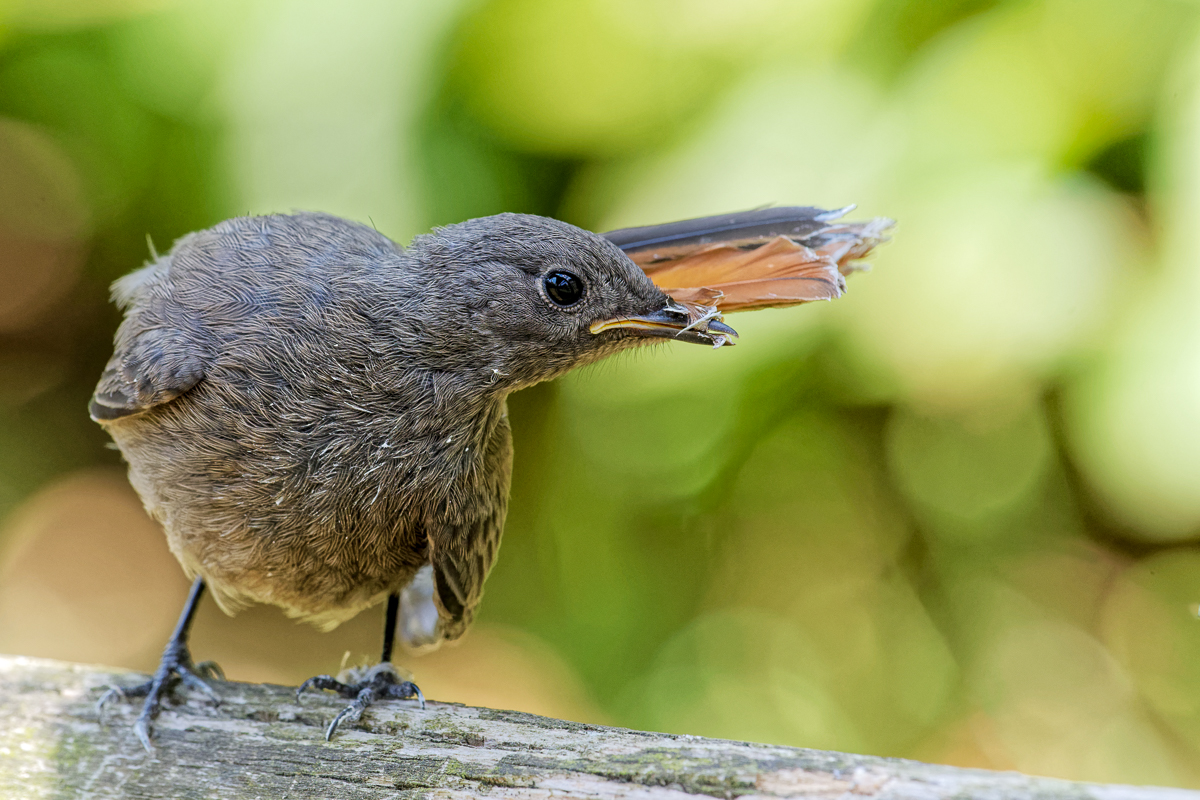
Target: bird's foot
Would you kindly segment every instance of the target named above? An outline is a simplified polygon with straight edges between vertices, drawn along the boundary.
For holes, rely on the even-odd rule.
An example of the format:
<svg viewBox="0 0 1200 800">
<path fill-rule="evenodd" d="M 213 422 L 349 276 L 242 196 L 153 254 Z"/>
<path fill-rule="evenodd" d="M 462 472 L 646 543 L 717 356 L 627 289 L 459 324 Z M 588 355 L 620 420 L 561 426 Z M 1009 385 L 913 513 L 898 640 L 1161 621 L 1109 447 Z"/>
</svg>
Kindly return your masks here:
<svg viewBox="0 0 1200 800">
<path fill-rule="evenodd" d="M 112 686 L 97 700 L 97 711 L 102 714 L 105 705 L 115 700 L 144 697 L 142 710 L 134 726 L 134 731 L 142 745 L 148 752 L 152 752 L 151 737 L 154 719 L 158 716 L 164 698 L 181 682 L 188 688 L 201 692 L 215 704 L 221 701 L 213 690 L 202 678 L 224 680 L 224 674 L 215 662 L 207 661 L 197 664 L 193 663 L 186 643 L 172 640 L 164 651 L 161 661 L 153 677 L 144 683 L 129 687 Z"/>
<path fill-rule="evenodd" d="M 342 722 L 356 722 L 369 705 L 380 699 L 418 699 L 421 709 L 425 708 L 424 696 L 416 684 L 401 677 L 394 666 L 388 662 L 383 662 L 371 668 L 357 681 L 345 683 L 327 675 L 316 676 L 307 680 L 297 689 L 296 695 L 298 703 L 301 693 L 310 687 L 337 692 L 340 696 L 353 699 L 329 724 L 324 738 L 329 741 Z"/>
</svg>

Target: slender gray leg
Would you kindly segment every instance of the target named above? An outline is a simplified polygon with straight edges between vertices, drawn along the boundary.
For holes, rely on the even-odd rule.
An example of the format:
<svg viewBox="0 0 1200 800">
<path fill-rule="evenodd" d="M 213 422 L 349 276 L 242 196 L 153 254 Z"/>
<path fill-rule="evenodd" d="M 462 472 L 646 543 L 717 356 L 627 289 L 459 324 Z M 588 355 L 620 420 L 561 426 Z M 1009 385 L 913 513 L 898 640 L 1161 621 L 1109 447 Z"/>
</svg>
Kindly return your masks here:
<svg viewBox="0 0 1200 800">
<path fill-rule="evenodd" d="M 112 687 L 99 700 L 97 706 L 102 710 L 104 705 L 112 700 L 129 697 L 145 697 L 142 709 L 133 730 L 146 751 L 152 751 L 151 738 L 154 720 L 158 716 L 164 696 L 179 682 L 191 689 L 202 692 L 214 702 L 220 701 L 209 685 L 201 679 L 200 674 L 223 678 L 218 667 L 210 662 L 197 665 L 192 662 L 187 643 L 191 625 L 205 586 L 202 578 L 197 578 L 193 584 L 184 608 L 153 677 L 145 683 L 129 688 Z"/>
</svg>

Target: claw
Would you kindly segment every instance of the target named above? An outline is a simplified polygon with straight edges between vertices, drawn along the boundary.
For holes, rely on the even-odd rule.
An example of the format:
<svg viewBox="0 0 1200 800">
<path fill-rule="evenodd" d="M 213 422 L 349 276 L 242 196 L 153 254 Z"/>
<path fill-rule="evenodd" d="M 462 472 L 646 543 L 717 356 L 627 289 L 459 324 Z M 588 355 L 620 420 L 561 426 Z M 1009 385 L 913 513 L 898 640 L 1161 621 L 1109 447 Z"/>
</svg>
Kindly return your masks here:
<svg viewBox="0 0 1200 800">
<path fill-rule="evenodd" d="M 207 660 L 194 665 L 195 672 L 203 677 L 218 680 L 223 682 L 227 680 L 224 671 L 217 662 L 211 660 Z"/>
<path fill-rule="evenodd" d="M 378 690 L 381 697 L 385 697 L 391 699 L 411 699 L 415 697 L 418 701 L 421 709 L 425 711 L 425 699 L 422 692 L 417 685 L 409 681 L 404 681 L 397 683 L 390 683 L 386 684 Z"/>
<path fill-rule="evenodd" d="M 297 689 L 295 694 L 297 703 L 300 702 L 301 694 L 309 688 L 326 689 L 340 692 L 341 688 L 345 686 L 331 676 L 327 675 L 320 675 L 308 679 L 301 684 Z"/>
<path fill-rule="evenodd" d="M 124 690 L 118 686 L 109 685 L 97 701 L 95 705 L 95 712 L 103 719 L 105 706 L 109 703 L 115 700 L 123 700 L 127 696 Z"/>
<path fill-rule="evenodd" d="M 325 740 L 329 742 L 342 721 L 347 719 L 351 722 L 358 721 L 366 707 L 370 701 L 363 702 L 363 698 L 361 696 L 354 702 L 348 705 L 334 717 L 327 729 L 325 735 Z M 369 692 L 369 689 L 364 689 L 363 692 Z"/>
<path fill-rule="evenodd" d="M 362 680 L 348 684 L 327 675 L 316 676 L 307 680 L 298 687 L 296 697 L 298 702 L 302 693 L 310 687 L 336 692 L 343 697 L 354 699 L 337 714 L 326 729 L 325 737 L 328 742 L 344 721 L 354 722 L 359 720 L 366 709 L 378 699 L 418 699 L 421 709 L 425 710 L 425 699 L 420 689 L 410 681 L 399 681 L 394 668 L 388 662 L 383 662 L 370 670 Z"/>
<path fill-rule="evenodd" d="M 423 694 L 418 686 L 410 682 L 405 682 L 415 693 L 418 700 L 421 710 L 425 710 L 426 706 L 426 702 Z"/>
<path fill-rule="evenodd" d="M 135 734 L 147 753 L 153 753 L 154 749 L 150 739 L 150 721 L 140 717 L 135 723 L 133 729 Z"/>
<path fill-rule="evenodd" d="M 214 704 L 220 704 L 220 699 L 211 687 L 191 670 L 181 664 L 176 667 L 176 672 L 184 685 L 191 689 L 199 691 L 206 695 Z"/>
</svg>

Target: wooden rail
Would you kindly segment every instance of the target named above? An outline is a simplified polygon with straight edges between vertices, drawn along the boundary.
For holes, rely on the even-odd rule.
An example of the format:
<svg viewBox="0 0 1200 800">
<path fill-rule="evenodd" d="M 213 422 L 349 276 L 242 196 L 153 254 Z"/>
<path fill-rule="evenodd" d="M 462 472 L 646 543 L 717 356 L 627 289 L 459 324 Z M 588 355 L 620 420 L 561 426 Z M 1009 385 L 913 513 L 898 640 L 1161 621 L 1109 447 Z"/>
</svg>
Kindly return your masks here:
<svg viewBox="0 0 1200 800">
<path fill-rule="evenodd" d="M 0 798 L 313 798 L 325 800 L 425 797 L 452 798 L 639 798 L 643 800 L 748 796 L 778 798 L 1004 798 L 1136 800 L 1200 800 L 1200 792 L 1163 788 L 1089 784 L 856 755 L 584 725 L 521 713 L 430 702 L 425 712 L 408 702 L 388 702 L 370 709 L 359 724 L 345 729 L 330 743 L 323 741 L 323 729 L 345 701 L 315 693 L 297 704 L 292 688 L 231 682 L 214 684 L 222 702 L 216 706 L 195 695 L 164 711 L 157 724 L 154 753 L 146 753 L 131 732 L 137 706 L 112 704 L 101 719 L 94 705 L 107 684 L 134 682 L 137 677 L 103 668 L 29 658 L 0 656 Z"/>
</svg>

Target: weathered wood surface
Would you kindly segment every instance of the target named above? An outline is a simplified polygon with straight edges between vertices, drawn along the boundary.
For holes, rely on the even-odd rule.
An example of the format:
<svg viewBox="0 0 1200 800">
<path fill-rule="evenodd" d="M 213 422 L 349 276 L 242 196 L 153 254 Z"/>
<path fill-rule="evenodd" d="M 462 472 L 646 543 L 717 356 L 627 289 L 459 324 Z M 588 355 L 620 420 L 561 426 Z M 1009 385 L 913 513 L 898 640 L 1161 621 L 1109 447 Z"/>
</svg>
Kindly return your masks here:
<svg viewBox="0 0 1200 800">
<path fill-rule="evenodd" d="M 317 693 L 297 705 L 291 688 L 237 683 L 215 683 L 223 702 L 216 707 L 196 696 L 164 711 L 158 722 L 155 753 L 147 755 L 131 732 L 136 707 L 117 703 L 100 720 L 94 705 L 105 684 L 131 684 L 137 677 L 93 667 L 20 657 L 0 657 L 0 798 L 340 798 L 634 798 L 672 800 L 691 797 L 924 798 L 1094 798 L 1108 800 L 1200 800 L 1200 791 L 1096 785 L 847 754 L 598 727 L 516 713 L 432 702 L 424 712 L 407 702 L 392 702 L 370 709 L 360 725 L 347 728 L 328 744 L 322 730 L 344 702 Z"/>
</svg>

